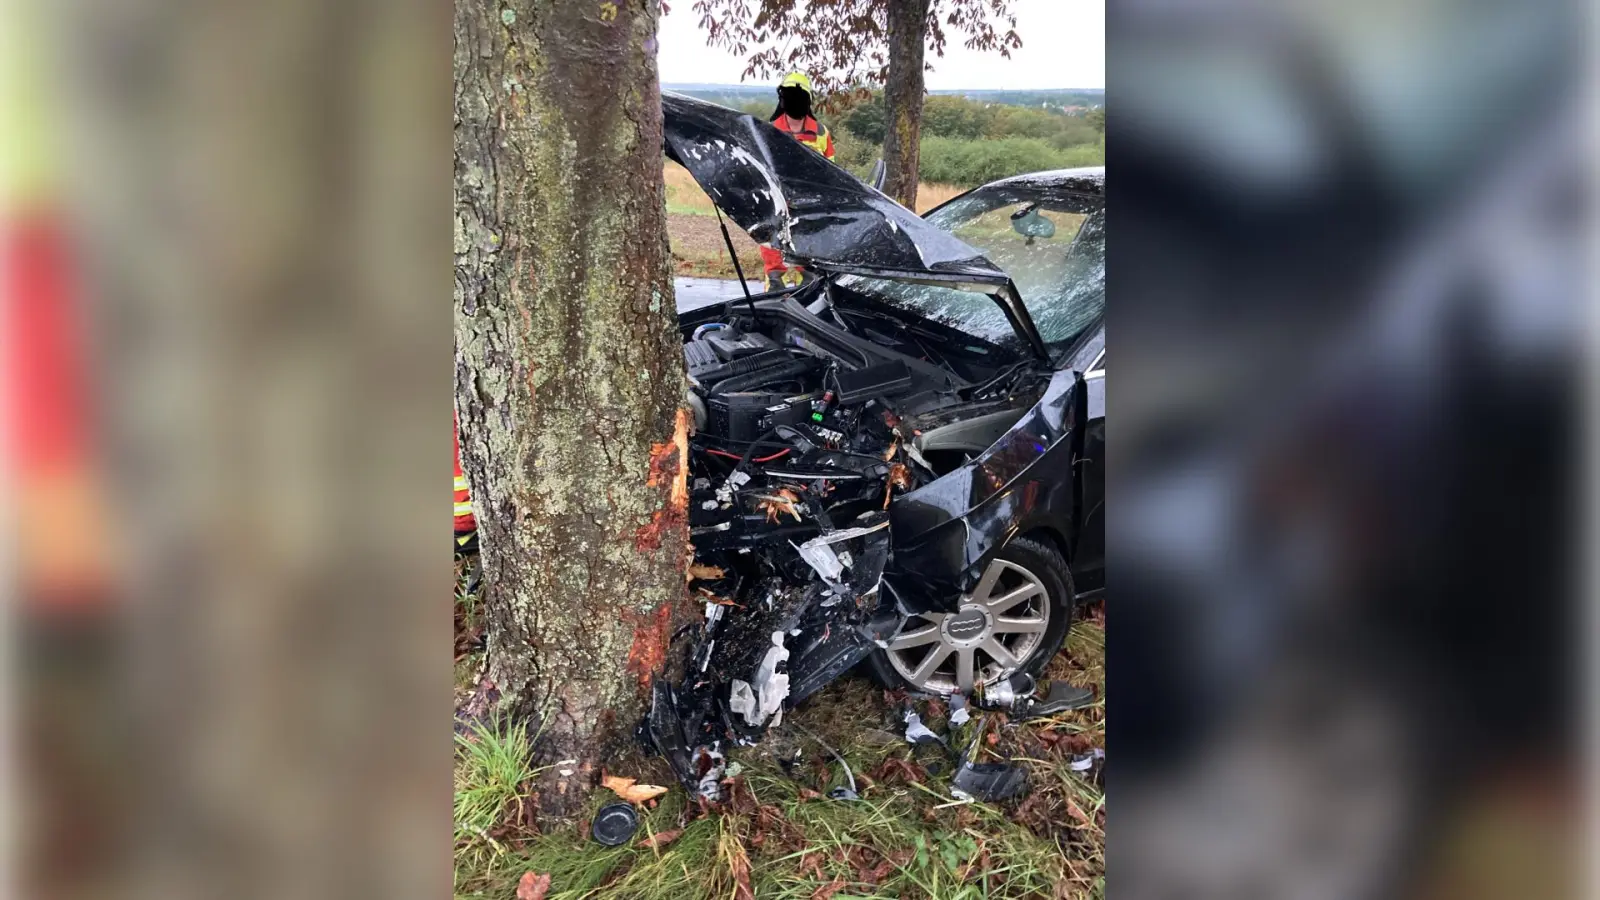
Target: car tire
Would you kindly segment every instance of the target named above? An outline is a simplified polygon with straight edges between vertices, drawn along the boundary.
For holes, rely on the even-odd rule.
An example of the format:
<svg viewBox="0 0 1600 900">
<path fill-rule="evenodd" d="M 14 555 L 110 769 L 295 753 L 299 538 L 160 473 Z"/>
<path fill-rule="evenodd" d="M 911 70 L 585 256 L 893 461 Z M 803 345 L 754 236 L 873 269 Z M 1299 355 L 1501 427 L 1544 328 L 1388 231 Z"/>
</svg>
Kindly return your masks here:
<svg viewBox="0 0 1600 900">
<path fill-rule="evenodd" d="M 948 695 L 958 688 L 964 651 L 973 651 L 971 680 L 991 684 L 1020 673 L 1038 676 L 1061 647 L 1069 630 L 1076 607 L 1074 586 L 1067 564 L 1053 545 L 1028 538 L 1016 538 L 996 553 L 973 592 L 964 596 L 960 613 L 910 617 L 895 636 L 866 659 L 866 668 L 879 683 L 891 689 L 905 689 L 919 694 Z M 922 678 L 917 677 L 934 653 L 945 653 Z M 991 651 L 991 639 L 1016 663 L 1011 665 Z M 968 636 L 959 634 L 977 627 L 982 618 L 982 629 Z M 1032 583 L 1034 594 L 1023 593 Z M 992 572 L 994 583 L 985 585 Z"/>
</svg>

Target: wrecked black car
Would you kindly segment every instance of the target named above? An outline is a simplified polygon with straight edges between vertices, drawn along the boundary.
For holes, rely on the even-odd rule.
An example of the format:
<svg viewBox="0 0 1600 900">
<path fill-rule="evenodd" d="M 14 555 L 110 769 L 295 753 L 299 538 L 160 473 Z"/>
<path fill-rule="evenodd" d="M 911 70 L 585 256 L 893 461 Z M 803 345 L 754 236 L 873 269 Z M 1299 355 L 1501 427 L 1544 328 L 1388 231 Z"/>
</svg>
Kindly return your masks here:
<svg viewBox="0 0 1600 900">
<path fill-rule="evenodd" d="M 705 602 L 705 625 L 684 636 L 687 678 L 675 685 L 659 679 L 645 732 L 687 784 L 714 796 L 723 745 L 756 739 L 791 707 L 862 662 L 887 686 L 976 697 L 1014 675 L 1039 672 L 1062 644 L 1078 599 L 1103 587 L 1104 170 L 1077 170 L 1007 179 L 961 195 L 921 218 L 756 118 L 704 102 L 667 94 L 664 98 L 666 156 L 684 166 L 729 219 L 817 277 L 795 290 L 755 294 L 681 315 L 695 432 L 691 441 L 689 522 L 695 553 L 691 587 Z"/>
</svg>

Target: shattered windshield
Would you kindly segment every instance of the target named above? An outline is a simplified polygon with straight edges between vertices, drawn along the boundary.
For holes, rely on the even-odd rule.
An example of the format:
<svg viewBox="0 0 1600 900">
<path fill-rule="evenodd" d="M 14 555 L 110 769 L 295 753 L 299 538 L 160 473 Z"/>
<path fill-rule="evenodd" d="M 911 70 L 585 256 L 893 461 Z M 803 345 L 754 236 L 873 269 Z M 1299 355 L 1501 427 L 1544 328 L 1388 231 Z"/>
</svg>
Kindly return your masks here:
<svg viewBox="0 0 1600 900">
<path fill-rule="evenodd" d="M 1001 187 L 974 191 L 936 210 L 926 220 L 975 248 L 1012 278 L 1045 343 L 1054 351 L 1062 349 L 1103 312 L 1105 293 L 1105 217 L 1103 199 L 1091 195 Z M 1024 348 L 998 304 L 984 294 L 937 286 L 850 275 L 840 284 L 869 294 L 882 301 L 1010 349 Z"/>
</svg>

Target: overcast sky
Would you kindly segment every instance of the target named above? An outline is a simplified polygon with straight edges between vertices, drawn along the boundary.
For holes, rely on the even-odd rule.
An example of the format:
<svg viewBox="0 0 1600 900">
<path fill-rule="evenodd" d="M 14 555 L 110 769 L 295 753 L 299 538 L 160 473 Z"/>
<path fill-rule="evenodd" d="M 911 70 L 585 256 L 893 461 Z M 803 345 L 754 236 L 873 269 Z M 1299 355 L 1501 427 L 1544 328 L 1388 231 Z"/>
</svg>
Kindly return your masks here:
<svg viewBox="0 0 1600 900">
<path fill-rule="evenodd" d="M 949 34 L 945 56 L 929 58 L 935 69 L 926 75 L 928 89 L 1035 89 L 1104 87 L 1104 0 L 1011 0 L 1023 46 L 1008 60 L 995 53 L 968 51 L 955 34 Z M 739 84 L 745 61 L 719 49 L 707 48 L 690 0 L 677 0 L 660 24 L 659 70 L 661 82 Z M 753 83 L 777 83 L 775 78 Z"/>
</svg>

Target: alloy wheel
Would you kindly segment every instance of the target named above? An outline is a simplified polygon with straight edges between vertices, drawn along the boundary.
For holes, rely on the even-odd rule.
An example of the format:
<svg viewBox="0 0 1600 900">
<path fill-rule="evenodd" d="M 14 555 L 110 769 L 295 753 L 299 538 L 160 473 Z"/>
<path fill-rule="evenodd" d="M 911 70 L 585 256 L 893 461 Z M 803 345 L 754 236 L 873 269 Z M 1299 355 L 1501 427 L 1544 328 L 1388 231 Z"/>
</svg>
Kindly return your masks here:
<svg viewBox="0 0 1600 900">
<path fill-rule="evenodd" d="M 1051 602 L 1044 584 L 1033 572 L 1014 562 L 997 558 L 990 564 L 971 593 L 963 596 L 955 613 L 929 613 L 911 616 L 895 636 L 888 641 L 887 657 L 894 670 L 917 691 L 947 695 L 958 690 L 971 695 L 976 684 L 991 684 L 1013 675 L 1039 646 L 1050 624 Z"/>
</svg>

